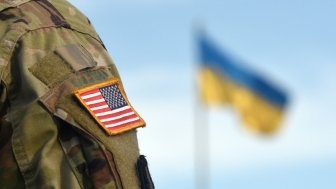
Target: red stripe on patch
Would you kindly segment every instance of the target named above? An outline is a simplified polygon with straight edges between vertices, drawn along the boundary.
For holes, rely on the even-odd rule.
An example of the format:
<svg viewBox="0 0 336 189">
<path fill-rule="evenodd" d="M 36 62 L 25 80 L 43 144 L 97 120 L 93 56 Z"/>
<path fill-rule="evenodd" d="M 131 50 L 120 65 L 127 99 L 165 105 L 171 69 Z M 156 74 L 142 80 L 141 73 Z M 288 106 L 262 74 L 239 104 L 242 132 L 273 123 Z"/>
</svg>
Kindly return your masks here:
<svg viewBox="0 0 336 189">
<path fill-rule="evenodd" d="M 114 131 L 122 130 L 125 126 L 132 125 L 136 123 L 142 123 L 142 121 L 141 120 L 137 120 L 132 122 L 127 123 L 114 127 L 109 128 L 107 129 L 113 132 Z"/>
<path fill-rule="evenodd" d="M 87 99 L 83 99 L 86 103 L 92 101 L 96 100 L 105 99 L 100 95 L 98 96 L 92 97 Z"/>
<path fill-rule="evenodd" d="M 132 109 L 126 109 L 128 110 L 124 110 L 116 113 L 103 116 L 99 116 L 99 119 L 108 119 L 109 118 L 118 116 L 123 115 L 123 114 L 132 112 Z"/>
<path fill-rule="evenodd" d="M 104 108 L 99 110 L 95 110 L 93 111 L 95 114 L 104 113 L 112 110 L 109 109 L 111 108 L 106 107 L 108 108 Z M 103 116 L 98 116 L 100 118 Z M 106 105 L 107 105 L 107 104 L 106 103 Z"/>
<path fill-rule="evenodd" d="M 92 94 L 99 92 L 101 91 L 98 89 L 93 89 L 93 90 L 86 92 L 80 94 L 81 97 L 84 96 Z"/>
<path fill-rule="evenodd" d="M 108 104 L 105 102 L 101 102 L 99 103 L 88 105 L 87 105 L 90 109 L 101 106 L 106 105 Z"/>
<path fill-rule="evenodd" d="M 107 125 L 114 124 L 124 121 L 135 118 L 139 117 L 138 116 L 134 114 L 132 115 L 131 115 L 124 117 L 114 120 L 106 122 L 103 122 L 103 124 L 107 126 Z"/>
</svg>

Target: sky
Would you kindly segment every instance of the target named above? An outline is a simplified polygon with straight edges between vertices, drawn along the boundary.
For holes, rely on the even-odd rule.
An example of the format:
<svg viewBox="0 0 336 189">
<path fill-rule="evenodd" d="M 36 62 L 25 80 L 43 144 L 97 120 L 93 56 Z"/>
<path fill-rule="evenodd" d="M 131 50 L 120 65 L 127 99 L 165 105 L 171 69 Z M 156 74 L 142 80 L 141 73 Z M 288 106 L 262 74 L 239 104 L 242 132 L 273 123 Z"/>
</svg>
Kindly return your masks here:
<svg viewBox="0 0 336 189">
<path fill-rule="evenodd" d="M 244 65 L 256 71 L 286 90 L 290 98 L 290 104 L 287 110 L 284 123 L 279 133 L 272 137 L 261 137 L 250 132 L 245 129 L 237 113 L 226 107 L 209 109 L 207 113 L 208 118 L 206 126 L 210 133 L 210 189 L 270 189 L 313 189 L 318 188 L 329 189 L 336 188 L 336 119 L 334 107 L 336 107 L 336 52 L 336 26 L 334 20 L 336 16 L 336 1 L 328 0 L 285 0 L 279 1 L 257 0 L 109 0 L 89 1 L 85 0 L 69 0 L 89 17 L 106 46 L 116 64 L 121 75 L 126 92 L 132 104 L 147 122 L 147 127 L 138 130 L 138 134 L 141 153 L 147 156 L 151 172 L 157 189 L 195 189 L 194 176 L 194 122 L 197 121 L 194 117 L 196 98 L 197 50 L 195 28 L 202 27 L 210 38 L 224 51 L 242 61 Z"/>
</svg>

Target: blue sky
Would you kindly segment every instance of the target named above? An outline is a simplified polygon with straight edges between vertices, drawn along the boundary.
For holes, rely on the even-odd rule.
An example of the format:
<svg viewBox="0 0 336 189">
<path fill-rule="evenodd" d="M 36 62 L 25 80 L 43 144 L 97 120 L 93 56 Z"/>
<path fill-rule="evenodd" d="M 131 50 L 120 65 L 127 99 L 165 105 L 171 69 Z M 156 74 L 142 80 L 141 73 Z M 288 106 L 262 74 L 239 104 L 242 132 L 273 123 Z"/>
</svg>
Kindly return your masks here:
<svg viewBox="0 0 336 189">
<path fill-rule="evenodd" d="M 141 152 L 147 156 L 157 188 L 164 189 L 194 188 L 193 177 L 193 111 L 195 99 L 195 70 L 197 59 L 195 38 L 193 28 L 198 25 L 205 27 L 209 37 L 225 50 L 261 74 L 285 88 L 290 95 L 291 102 L 282 130 L 272 138 L 259 137 L 245 130 L 236 113 L 227 108 L 213 109 L 209 110 L 211 174 L 211 188 L 216 189 L 228 188 L 233 189 L 261 189 L 336 188 L 336 120 L 334 107 L 336 107 L 336 72 L 336 27 L 334 22 L 336 2 L 331 0 L 310 1 L 296 0 L 269 1 L 265 0 L 221 0 L 122 0 L 102 0 L 98 1 L 78 0 L 70 0 L 89 17 L 109 50 L 120 71 L 128 96 L 140 114 L 146 119 L 148 128 L 138 130 Z"/>
</svg>

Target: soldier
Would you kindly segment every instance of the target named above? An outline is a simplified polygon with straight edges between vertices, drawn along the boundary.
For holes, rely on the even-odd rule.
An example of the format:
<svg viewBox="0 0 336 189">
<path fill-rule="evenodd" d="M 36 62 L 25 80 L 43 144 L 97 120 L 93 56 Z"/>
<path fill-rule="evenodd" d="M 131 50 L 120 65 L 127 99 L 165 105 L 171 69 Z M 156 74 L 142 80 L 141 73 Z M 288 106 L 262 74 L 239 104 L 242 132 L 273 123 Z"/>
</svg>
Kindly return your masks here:
<svg viewBox="0 0 336 189">
<path fill-rule="evenodd" d="M 116 68 L 109 56 L 102 42 L 90 24 L 87 18 L 65 0 L 0 0 L 0 113 L 1 117 L 0 132 L 0 188 L 9 189 L 36 189 L 40 188 L 71 189 L 83 188 L 112 189 L 150 189 L 154 188 L 144 156 L 140 156 L 138 146 L 136 134 L 136 128 L 145 126 L 144 121 L 129 103 Z"/>
</svg>

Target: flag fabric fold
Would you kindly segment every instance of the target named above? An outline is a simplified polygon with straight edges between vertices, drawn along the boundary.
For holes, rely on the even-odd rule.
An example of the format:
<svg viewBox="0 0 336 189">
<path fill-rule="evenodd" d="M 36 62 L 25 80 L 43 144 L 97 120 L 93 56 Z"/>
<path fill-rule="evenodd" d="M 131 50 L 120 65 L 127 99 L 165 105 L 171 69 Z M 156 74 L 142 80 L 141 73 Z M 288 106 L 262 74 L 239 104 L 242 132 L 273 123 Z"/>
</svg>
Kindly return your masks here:
<svg viewBox="0 0 336 189">
<path fill-rule="evenodd" d="M 277 130 L 281 123 L 285 108 L 288 103 L 288 98 L 286 94 L 283 90 L 271 83 L 260 75 L 250 70 L 218 49 L 213 43 L 204 36 L 199 38 L 200 62 L 199 84 L 201 91 L 201 98 L 206 105 L 213 106 L 231 105 L 238 111 L 245 125 L 252 130 L 263 133 L 272 133 Z"/>
</svg>

